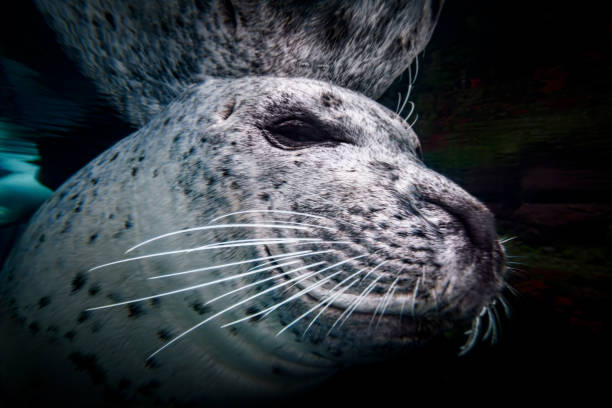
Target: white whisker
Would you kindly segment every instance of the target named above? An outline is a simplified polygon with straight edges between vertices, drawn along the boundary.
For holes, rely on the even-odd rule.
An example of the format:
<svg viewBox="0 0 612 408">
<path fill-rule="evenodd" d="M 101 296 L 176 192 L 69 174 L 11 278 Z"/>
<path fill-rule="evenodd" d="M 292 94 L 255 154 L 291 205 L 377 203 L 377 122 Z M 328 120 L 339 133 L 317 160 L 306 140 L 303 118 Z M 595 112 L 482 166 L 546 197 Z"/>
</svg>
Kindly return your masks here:
<svg viewBox="0 0 612 408">
<path fill-rule="evenodd" d="M 316 242 L 321 242 L 316 238 L 297 238 L 273 239 L 262 239 L 254 241 L 250 240 L 228 241 L 229 243 L 225 245 L 218 244 L 214 245 L 205 245 L 198 247 L 177 250 L 167 251 L 127 258 L 94 267 L 88 270 L 89 272 L 106 267 L 128 262 L 164 256 L 182 254 L 210 250 L 228 248 L 246 246 L 256 246 L 264 244 L 291 243 L 303 241 Z"/>
<path fill-rule="evenodd" d="M 298 257 L 302 257 L 303 256 L 299 254 L 297 255 L 292 255 L 286 256 L 276 255 L 279 256 L 279 257 L 270 261 L 265 262 L 252 267 L 248 271 L 270 264 L 280 261 L 288 259 L 290 259 Z M 321 251 L 316 251 L 314 252 L 310 251 L 306 251 L 309 256 L 321 254 L 326 253 L 335 252 L 338 250 L 325 250 Z"/>
<path fill-rule="evenodd" d="M 408 126 L 412 129 L 416 123 L 419 117 L 418 113 L 417 115 L 416 113 L 415 118 L 411 124 Z"/>
<path fill-rule="evenodd" d="M 381 312 L 377 323 L 376 328 L 379 326 L 387 308 L 397 289 L 396 285 L 399 279 L 398 275 L 396 278 L 390 287 L 390 288 L 385 296 L 386 299 L 383 306 L 382 312 Z"/>
<path fill-rule="evenodd" d="M 294 225 L 272 224 L 244 223 L 239 223 L 237 224 L 232 224 L 210 225 L 203 226 L 184 229 L 171 232 L 156 236 L 140 243 L 130 248 L 125 252 L 126 254 L 138 248 L 160 239 L 180 234 L 198 231 L 233 228 L 275 228 L 282 229 L 305 230 L 311 229 L 311 227 L 307 227 Z"/>
<path fill-rule="evenodd" d="M 309 217 L 318 219 L 329 220 L 328 218 L 311 214 L 298 212 L 289 211 L 281 210 L 245 210 L 243 211 L 233 212 L 215 218 L 210 220 L 208 224 L 211 224 L 221 219 L 229 217 L 233 215 L 237 215 L 251 213 L 275 213 L 282 214 L 295 215 Z"/>
<path fill-rule="evenodd" d="M 276 260 L 280 260 L 281 256 L 283 259 L 290 259 L 289 254 L 292 258 L 314 253 L 310 250 L 305 250 L 284 254 L 278 255 L 274 255 L 263 257 L 253 258 L 241 261 L 239 261 L 223 264 L 205 267 L 190 270 L 179 273 L 192 273 L 211 270 L 217 269 L 249 263 L 272 259 Z"/>
<path fill-rule="evenodd" d="M 395 112 L 397 115 L 399 111 L 399 107 L 401 102 L 401 94 L 402 93 L 398 92 L 398 99 L 396 108 L 394 112 Z"/>
<path fill-rule="evenodd" d="M 355 279 L 352 283 L 348 285 L 330 297 L 329 296 L 320 301 L 318 304 L 312 307 L 307 311 L 291 322 L 286 326 L 279 331 L 276 335 L 279 335 L 285 331 L 318 308 L 325 305 L 313 319 L 304 332 L 302 336 L 303 337 L 311 326 L 318 318 L 331 304 L 336 299 L 349 288 L 359 280 Z"/>
<path fill-rule="evenodd" d="M 341 286 L 343 283 L 359 274 L 360 273 L 367 269 L 368 268 L 362 268 L 362 269 L 352 274 L 343 280 L 333 287 L 330 291 L 330 293 L 334 291 L 337 287 Z M 317 315 L 310 323 L 305 330 L 302 336 L 303 337 L 304 337 L 319 315 Z M 331 301 L 325 308 L 323 311 L 327 309 L 327 308 L 333 301 L 334 299 L 338 297 L 336 296 Z M 347 289 L 349 288 L 347 287 L 342 293 Z M 352 286 L 352 282 L 350 286 Z"/>
<path fill-rule="evenodd" d="M 369 284 L 361 293 L 358 298 L 354 300 L 352 304 L 341 314 L 328 331 L 327 335 L 329 335 L 339 321 L 345 316 L 340 324 L 339 328 L 341 328 L 344 324 L 350 318 L 352 314 L 367 295 L 374 289 L 375 285 L 382 276 L 381 274 Z"/>
<path fill-rule="evenodd" d="M 418 293 L 419 288 L 421 280 L 421 278 L 420 276 L 417 280 L 413 294 L 411 304 L 411 313 L 413 318 L 415 318 L 415 312 L 416 300 Z"/>
<path fill-rule="evenodd" d="M 404 119 L 405 122 L 406 120 L 406 123 L 414 111 L 415 107 L 415 104 L 413 102 L 409 102 L 411 106 L 411 108 L 409 112 Z"/>
<path fill-rule="evenodd" d="M 147 359 L 151 358 L 178 340 L 204 324 L 219 316 L 224 313 L 250 301 L 255 298 L 284 286 L 295 280 L 303 280 L 318 273 L 319 272 L 312 272 L 302 276 L 298 276 L 276 285 L 240 301 L 216 313 L 181 333 L 181 334 L 174 338 L 151 354 Z"/>
<path fill-rule="evenodd" d="M 252 283 L 245 285 L 218 296 L 212 299 L 208 300 L 205 304 L 207 305 L 216 301 L 222 298 L 237 292 L 241 291 L 250 287 L 256 286 L 267 281 L 273 280 L 278 278 L 284 276 L 306 269 L 321 265 L 328 262 L 322 261 L 312 264 L 311 264 L 272 276 L 268 277 Z M 276 266 L 272 267 L 275 268 Z"/>
<path fill-rule="evenodd" d="M 286 299 L 261 311 L 229 323 L 225 324 L 220 327 L 225 327 L 236 324 L 249 319 L 255 316 L 262 315 L 266 316 L 284 304 L 285 304 L 320 286 L 335 276 L 342 272 L 342 269 L 320 280 Z M 367 256 L 368 255 L 362 255 L 353 257 L 334 264 L 313 273 L 313 276 L 351 261 Z M 296 282 L 296 284 L 302 281 L 301 280 Z"/>
</svg>

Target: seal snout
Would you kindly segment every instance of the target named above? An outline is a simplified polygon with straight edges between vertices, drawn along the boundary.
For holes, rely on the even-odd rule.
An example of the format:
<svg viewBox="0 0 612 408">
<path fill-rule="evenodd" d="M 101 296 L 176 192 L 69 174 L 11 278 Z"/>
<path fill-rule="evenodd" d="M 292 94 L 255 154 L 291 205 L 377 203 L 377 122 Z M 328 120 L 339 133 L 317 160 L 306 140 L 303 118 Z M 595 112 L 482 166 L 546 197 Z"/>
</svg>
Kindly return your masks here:
<svg viewBox="0 0 612 408">
<path fill-rule="evenodd" d="M 453 216 L 462 224 L 472 244 L 477 248 L 486 251 L 491 251 L 497 239 L 494 216 L 485 206 L 479 203 L 469 202 L 473 200 L 461 202 L 455 199 L 452 204 L 441 201 L 434 201 L 432 202 Z"/>
</svg>

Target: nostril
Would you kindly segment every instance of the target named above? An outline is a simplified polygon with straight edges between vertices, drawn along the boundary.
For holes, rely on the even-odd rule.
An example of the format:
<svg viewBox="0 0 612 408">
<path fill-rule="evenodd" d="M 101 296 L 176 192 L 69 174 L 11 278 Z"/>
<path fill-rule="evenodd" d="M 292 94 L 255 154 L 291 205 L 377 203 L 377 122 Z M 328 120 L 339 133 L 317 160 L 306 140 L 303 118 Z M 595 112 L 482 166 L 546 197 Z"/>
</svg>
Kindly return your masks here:
<svg viewBox="0 0 612 408">
<path fill-rule="evenodd" d="M 489 251 L 496 240 L 495 222 L 493 214 L 483 205 L 477 202 L 465 201 L 455 201 L 449 202 L 429 199 L 427 200 L 440 207 L 452 215 L 462 223 L 468 236 L 474 245 L 481 249 Z"/>
</svg>

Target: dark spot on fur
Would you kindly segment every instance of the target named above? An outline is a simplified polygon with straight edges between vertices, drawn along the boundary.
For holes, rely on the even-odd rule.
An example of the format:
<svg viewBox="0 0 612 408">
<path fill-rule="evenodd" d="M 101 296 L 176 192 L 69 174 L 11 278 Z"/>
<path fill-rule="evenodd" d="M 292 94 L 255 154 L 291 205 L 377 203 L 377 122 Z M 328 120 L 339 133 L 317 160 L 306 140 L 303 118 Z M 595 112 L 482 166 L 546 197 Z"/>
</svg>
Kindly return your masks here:
<svg viewBox="0 0 612 408">
<path fill-rule="evenodd" d="M 146 396 L 150 396 L 161 386 L 160 382 L 154 379 L 148 382 L 149 383 L 144 384 L 137 388 L 137 391 L 141 394 Z"/>
<path fill-rule="evenodd" d="M 153 174 L 153 176 L 154 178 L 158 176 L 159 172 L 159 171 L 158 169 L 154 169 Z"/>
<path fill-rule="evenodd" d="M 230 188 L 235 190 L 240 189 L 240 184 L 235 181 L 234 181 L 230 183 Z"/>
<path fill-rule="evenodd" d="M 232 326 L 230 326 L 229 331 L 232 336 L 237 336 L 238 334 L 238 329 L 236 327 Z"/>
<path fill-rule="evenodd" d="M 45 235 L 46 234 L 42 234 L 39 238 L 39 242 L 42 243 L 44 242 L 46 238 Z"/>
<path fill-rule="evenodd" d="M 172 143 L 175 144 L 180 140 L 180 135 L 177 135 L 173 138 Z"/>
<path fill-rule="evenodd" d="M 210 311 L 210 307 L 201 303 L 202 302 L 197 301 L 195 302 L 193 302 L 190 306 L 192 309 L 200 315 L 202 315 Z"/>
<path fill-rule="evenodd" d="M 95 354 L 85 354 L 77 352 L 72 352 L 68 357 L 74 365 L 77 370 L 85 372 L 89 375 L 91 379 L 94 384 L 102 384 L 105 380 L 105 374 L 101 367 L 98 363 Z"/>
<path fill-rule="evenodd" d="M 40 327 L 38 323 L 37 322 L 33 322 L 28 326 L 31 332 L 35 335 L 40 331 Z"/>
<path fill-rule="evenodd" d="M 77 197 L 78 199 L 78 194 L 74 194 L 68 198 L 72 201 L 76 199 Z"/>
<path fill-rule="evenodd" d="M 427 238 L 426 237 L 425 233 L 421 230 L 419 229 L 417 229 L 413 231 L 412 235 L 415 236 L 423 238 Z"/>
<path fill-rule="evenodd" d="M 152 358 L 148 358 L 145 362 L 145 367 L 149 369 L 155 369 L 160 367 L 160 365 L 154 357 L 150 357 Z"/>
<path fill-rule="evenodd" d="M 128 216 L 128 218 L 125 222 L 124 225 L 125 229 L 129 229 L 133 227 L 133 222 L 131 221 L 131 217 Z"/>
<path fill-rule="evenodd" d="M 82 209 L 83 200 L 80 200 L 77 204 L 77 205 L 73 210 L 74 213 L 80 213 Z"/>
<path fill-rule="evenodd" d="M 270 199 L 270 195 L 267 193 L 263 192 L 258 195 L 261 200 L 264 201 L 269 201 Z"/>
<path fill-rule="evenodd" d="M 336 108 L 342 105 L 342 101 L 337 97 L 331 93 L 327 92 L 326 92 L 322 94 L 321 99 L 322 104 L 326 107 L 332 107 Z"/>
<path fill-rule="evenodd" d="M 286 184 L 286 181 L 284 180 L 275 180 L 273 183 L 274 188 L 277 189 L 278 189 L 285 184 Z"/>
<path fill-rule="evenodd" d="M 93 333 L 97 333 L 98 332 L 102 329 L 103 326 L 101 322 L 99 321 L 95 321 L 92 326 L 91 328 L 91 332 Z"/>
<path fill-rule="evenodd" d="M 207 142 L 207 138 L 203 136 L 202 138 L 201 136 L 200 142 L 203 144 Z"/>
<path fill-rule="evenodd" d="M 133 177 L 135 177 L 137 175 L 138 169 L 137 167 L 133 167 L 131 171 L 132 178 Z"/>
<path fill-rule="evenodd" d="M 166 329 L 160 329 L 162 330 L 158 330 L 157 335 L 159 338 L 161 340 L 165 342 L 169 340 L 173 337 L 170 330 Z"/>
<path fill-rule="evenodd" d="M 109 11 L 105 12 L 104 16 L 106 20 L 110 25 L 113 30 L 117 29 L 116 28 L 115 20 L 113 16 Z"/>
<path fill-rule="evenodd" d="M 77 322 L 80 324 L 86 321 L 90 316 L 90 312 L 88 311 L 83 311 L 81 312 L 80 312 L 77 318 Z"/>
<path fill-rule="evenodd" d="M 120 152 L 115 152 L 111 157 L 109 160 L 109 162 L 112 162 L 118 157 L 119 153 Z"/>
<path fill-rule="evenodd" d="M 229 169 L 225 168 L 221 169 L 221 172 L 222 176 L 226 177 L 230 175 L 231 175 L 231 171 Z"/>
<path fill-rule="evenodd" d="M 300 167 L 303 163 L 300 161 L 294 161 L 294 164 L 298 167 Z"/>
<path fill-rule="evenodd" d="M 89 239 L 88 243 L 90 244 L 92 243 L 97 239 L 98 235 L 99 234 L 96 233 L 92 234 L 89 238 Z"/>
<path fill-rule="evenodd" d="M 72 330 L 68 331 L 64 334 L 64 336 L 65 338 L 71 341 L 73 340 L 76 335 L 76 331 Z"/>
<path fill-rule="evenodd" d="M 155 307 L 159 307 L 161 303 L 161 299 L 156 297 L 157 298 L 155 298 L 150 299 L 150 302 L 151 306 Z"/>
<path fill-rule="evenodd" d="M 170 118 L 166 118 L 163 122 L 164 127 L 165 126 L 168 125 L 169 121 L 170 123 Z"/>
<path fill-rule="evenodd" d="M 74 292 L 78 291 L 85 285 L 87 281 L 87 277 L 85 273 L 81 272 L 78 272 L 75 276 L 72 281 L 72 292 Z"/>
<path fill-rule="evenodd" d="M 128 313 L 128 317 L 133 318 L 138 318 L 145 314 L 144 310 L 143 309 L 140 305 L 134 303 L 127 305 Z"/>
<path fill-rule="evenodd" d="M 108 219 L 114 219 L 115 215 L 114 217 L 114 213 L 113 215 L 112 213 L 108 215 Z"/>
<path fill-rule="evenodd" d="M 45 296 L 40 298 L 38 303 L 39 309 L 41 309 L 47 306 L 51 303 L 50 297 L 49 296 Z"/>
<path fill-rule="evenodd" d="M 247 309 L 245 314 L 248 316 L 257 314 L 259 311 L 260 310 L 255 307 L 252 306 Z M 250 318 L 249 321 L 254 322 L 256 322 L 262 319 L 262 317 L 261 315 L 257 315 Z"/>
<path fill-rule="evenodd" d="M 90 296 L 94 296 L 98 294 L 101 290 L 100 286 L 97 284 L 95 284 L 89 287 L 88 292 Z"/>
<path fill-rule="evenodd" d="M 90 180 L 90 182 L 92 185 L 96 185 L 98 182 L 98 178 L 94 178 Z"/>
</svg>

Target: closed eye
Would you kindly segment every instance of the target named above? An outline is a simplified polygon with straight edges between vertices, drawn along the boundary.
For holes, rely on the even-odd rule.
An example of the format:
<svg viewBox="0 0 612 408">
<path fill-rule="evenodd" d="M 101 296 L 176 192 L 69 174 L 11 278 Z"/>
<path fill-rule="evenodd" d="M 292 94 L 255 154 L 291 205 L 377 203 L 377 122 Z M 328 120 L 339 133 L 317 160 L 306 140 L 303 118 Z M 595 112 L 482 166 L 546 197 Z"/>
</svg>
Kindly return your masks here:
<svg viewBox="0 0 612 408">
<path fill-rule="evenodd" d="M 297 150 L 315 146 L 335 146 L 341 143 L 348 143 L 349 141 L 333 134 L 316 120 L 309 120 L 304 118 L 290 117 L 265 127 L 265 137 L 275 147 L 286 150 Z"/>
</svg>

